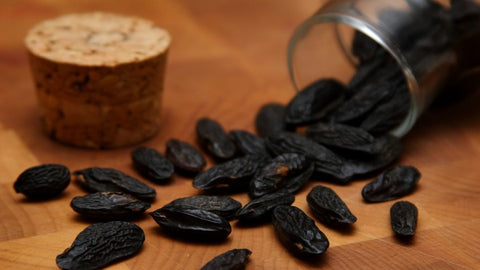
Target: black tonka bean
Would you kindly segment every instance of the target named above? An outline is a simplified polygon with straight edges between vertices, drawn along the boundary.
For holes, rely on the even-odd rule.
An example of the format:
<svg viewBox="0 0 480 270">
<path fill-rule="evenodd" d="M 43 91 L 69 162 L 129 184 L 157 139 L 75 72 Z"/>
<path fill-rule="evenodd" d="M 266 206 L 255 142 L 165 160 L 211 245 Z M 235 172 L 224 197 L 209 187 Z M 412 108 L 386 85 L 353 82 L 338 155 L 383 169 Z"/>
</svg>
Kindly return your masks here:
<svg viewBox="0 0 480 270">
<path fill-rule="evenodd" d="M 308 204 L 314 215 L 318 220 L 325 224 L 333 226 L 341 224 L 350 224 L 354 223 L 357 219 L 350 211 L 346 204 L 342 201 L 340 197 L 331 189 L 327 187 L 321 186 L 314 186 L 307 196 L 307 200 Z"/>
<path fill-rule="evenodd" d="M 305 256 L 313 256 L 323 254 L 329 246 L 329 242 L 325 234 L 317 228 L 313 220 L 309 217 L 299 208 L 292 206 L 277 206 L 273 211 L 272 218 L 272 222 L 275 228 L 276 233 L 281 242 L 291 251 L 296 255 Z"/>
<path fill-rule="evenodd" d="M 230 139 L 223 128 L 218 122 L 208 118 L 202 118 L 197 121 L 196 127 L 196 131 L 199 142 L 205 150 L 215 158 L 221 160 L 226 160 L 230 159 L 234 157 L 236 153 L 236 148 L 234 143 Z"/>
<path fill-rule="evenodd" d="M 200 270 L 237 270 L 244 269 L 247 263 L 248 263 L 249 257 L 252 253 L 249 249 L 233 249 L 217 256 L 203 266 Z"/>
<path fill-rule="evenodd" d="M 236 218 L 244 222 L 253 222 L 261 220 L 270 215 L 272 210 L 276 207 L 280 205 L 290 205 L 295 201 L 295 196 L 291 193 L 285 190 L 281 190 L 276 192 L 264 195 L 255 199 L 254 199 L 247 204 L 237 213 Z"/>
<path fill-rule="evenodd" d="M 112 220 L 117 220 L 128 219 L 138 217 L 150 207 L 149 203 L 142 201 L 131 195 L 120 192 L 98 192 L 96 193 L 88 194 L 84 196 L 78 196 L 73 198 L 70 205 L 74 211 L 85 217 L 93 219 Z"/>
<path fill-rule="evenodd" d="M 234 159 L 214 166 L 196 176 L 193 180 L 193 186 L 199 189 L 208 191 L 212 190 L 221 189 L 233 191 L 241 191 L 248 188 L 250 180 L 259 168 L 263 165 L 265 157 L 249 155 L 244 157 Z"/>
<path fill-rule="evenodd" d="M 93 192 L 122 192 L 130 194 L 142 200 L 151 201 L 156 197 L 156 190 L 135 178 L 115 169 L 107 168 L 92 167 L 81 170 L 78 170 L 73 173 L 77 181 L 86 189 Z"/>
<path fill-rule="evenodd" d="M 120 221 L 112 221 L 110 222 L 92 224 L 82 231 L 76 238 L 70 247 L 61 254 L 56 257 L 56 263 L 62 269 L 80 269 L 85 270 L 96 269 L 100 269 L 110 264 L 127 258 L 137 253 L 141 248 L 145 239 L 144 231 L 136 225 L 128 222 Z"/>
<path fill-rule="evenodd" d="M 19 175 L 14 184 L 15 192 L 24 194 L 27 198 L 34 199 L 48 199 L 58 195 L 70 184 L 70 172 L 68 168 L 63 165 L 55 164 L 45 164 L 32 167 L 26 170 Z"/>
<path fill-rule="evenodd" d="M 166 152 L 166 156 L 173 164 L 177 168 L 181 171 L 193 173 L 197 173 L 203 170 L 206 166 L 206 162 L 203 156 L 195 147 L 190 144 L 186 142 L 175 139 L 170 139 L 167 143 Z"/>
<path fill-rule="evenodd" d="M 417 225 L 418 211 L 417 207 L 413 204 L 407 201 L 399 201 L 392 205 L 390 210 L 391 224 L 393 230 L 397 235 L 402 236 L 413 236 L 415 233 Z"/>
<path fill-rule="evenodd" d="M 256 116 L 255 121 L 255 125 L 257 133 L 262 137 L 266 137 L 277 134 L 280 132 L 286 131 L 287 128 L 284 120 L 285 116 L 285 106 L 281 104 L 275 103 L 269 103 L 262 106 Z"/>
<path fill-rule="evenodd" d="M 218 196 L 201 195 L 186 197 L 173 200 L 173 201 L 163 207 L 177 206 L 184 207 L 193 207 L 203 209 L 217 214 L 227 219 L 230 219 L 234 217 L 238 210 L 240 210 L 242 206 L 241 203 L 229 197 L 225 196 Z"/>
<path fill-rule="evenodd" d="M 175 236 L 189 240 L 213 241 L 213 242 L 225 240 L 231 232 L 231 227 L 228 221 L 224 218 L 212 212 L 199 208 L 179 206 L 171 205 L 172 206 L 163 207 L 150 213 L 152 217 L 161 227 Z"/>
<path fill-rule="evenodd" d="M 131 152 L 131 156 L 134 168 L 144 177 L 152 181 L 160 183 L 166 182 L 171 177 L 174 172 L 174 167 L 172 163 L 160 153 L 154 149 L 146 147 L 138 147 Z"/>
<path fill-rule="evenodd" d="M 264 139 L 244 130 L 233 130 L 229 132 L 230 139 L 231 137 L 236 145 L 239 152 L 244 155 L 269 155 L 265 145 Z"/>
<path fill-rule="evenodd" d="M 290 102 L 287 106 L 285 116 L 285 122 L 289 125 L 294 125 L 294 126 L 310 124 L 322 119 L 330 112 L 338 107 L 343 102 L 346 92 L 346 87 L 337 81 L 332 79 L 321 79 L 308 86 L 297 94 Z"/>
<path fill-rule="evenodd" d="M 409 166 L 396 166 L 385 171 L 374 180 L 366 185 L 362 190 L 362 195 L 365 201 L 370 202 L 382 202 L 396 199 L 409 194 L 414 190 L 421 176 L 420 172 L 415 167 Z"/>
<path fill-rule="evenodd" d="M 303 155 L 295 153 L 287 153 L 278 156 L 265 164 L 262 168 L 257 171 L 250 183 L 249 196 L 252 198 L 257 198 L 269 193 L 272 193 L 278 190 L 284 189 L 292 193 L 294 193 L 302 188 L 309 179 L 314 170 L 314 164 Z"/>
</svg>

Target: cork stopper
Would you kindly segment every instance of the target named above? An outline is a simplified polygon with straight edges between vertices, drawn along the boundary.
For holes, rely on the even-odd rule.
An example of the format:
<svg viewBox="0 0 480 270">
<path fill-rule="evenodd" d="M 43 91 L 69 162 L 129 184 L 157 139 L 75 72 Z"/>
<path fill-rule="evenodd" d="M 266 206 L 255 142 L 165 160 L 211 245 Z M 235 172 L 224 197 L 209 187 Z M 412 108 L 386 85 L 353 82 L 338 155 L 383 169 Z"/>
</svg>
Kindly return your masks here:
<svg viewBox="0 0 480 270">
<path fill-rule="evenodd" d="M 139 18 L 99 12 L 80 14 L 70 14 L 42 22 L 35 26 L 28 32 L 25 41 L 29 53 L 30 65 L 36 86 L 39 103 L 42 108 L 46 131 L 56 140 L 73 145 L 92 148 L 109 148 L 135 144 L 153 136 L 159 128 L 165 64 L 170 40 L 168 32 L 155 26 L 152 22 Z"/>
</svg>

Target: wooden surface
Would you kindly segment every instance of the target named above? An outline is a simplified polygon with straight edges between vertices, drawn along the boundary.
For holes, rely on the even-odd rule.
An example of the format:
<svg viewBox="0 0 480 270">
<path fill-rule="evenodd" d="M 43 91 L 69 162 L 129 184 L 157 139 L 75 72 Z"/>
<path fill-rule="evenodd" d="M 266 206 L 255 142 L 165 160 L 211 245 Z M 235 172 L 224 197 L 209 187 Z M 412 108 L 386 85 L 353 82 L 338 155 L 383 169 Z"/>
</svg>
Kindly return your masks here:
<svg viewBox="0 0 480 270">
<path fill-rule="evenodd" d="M 287 42 L 295 26 L 318 8 L 324 1 L 259 0 L 253 1 L 139 0 L 135 1 L 97 0 L 73 1 L 37 0 L 1 0 L 0 5 L 0 148 L 0 269 L 56 269 L 55 257 L 71 244 L 76 235 L 90 223 L 77 217 L 69 205 L 70 199 L 85 192 L 71 184 L 61 197 L 42 203 L 28 201 L 13 191 L 13 183 L 18 175 L 28 167 L 43 163 L 63 163 L 73 170 L 92 166 L 113 167 L 138 177 L 132 168 L 129 153 L 133 147 L 104 151 L 87 150 L 65 146 L 52 141 L 43 133 L 23 42 L 27 30 L 39 21 L 65 13 L 100 10 L 144 17 L 169 30 L 173 39 L 169 55 L 164 97 L 163 126 L 159 135 L 143 144 L 164 151 L 166 141 L 172 137 L 194 142 L 194 124 L 199 117 L 206 116 L 216 119 L 227 129 L 245 129 L 253 131 L 254 116 L 260 105 L 268 101 L 287 102 L 294 94 L 287 72 L 285 55 Z M 417 166 L 423 175 L 415 193 L 404 198 L 416 204 L 419 209 L 419 220 L 417 234 L 411 243 L 398 242 L 392 235 L 389 222 L 389 209 L 393 202 L 365 205 L 359 192 L 367 181 L 358 181 L 346 186 L 325 185 L 332 187 L 344 199 L 358 219 L 350 232 L 339 232 L 318 224 L 330 239 L 331 247 L 318 261 L 305 262 L 291 256 L 275 238 L 273 228 L 269 225 L 252 228 L 241 227 L 232 221 L 232 233 L 224 243 L 212 245 L 179 241 L 162 234 L 150 216 L 135 222 L 146 232 L 146 242 L 138 255 L 109 267 L 109 269 L 198 269 L 216 255 L 232 248 L 247 248 L 254 251 L 247 269 L 423 269 L 475 269 L 480 267 L 480 120 L 480 94 L 475 94 L 469 98 L 428 111 L 404 140 L 405 150 L 398 163 Z M 197 194 L 189 179 L 174 175 L 173 183 L 163 186 L 154 184 L 158 194 L 151 210 L 158 208 L 175 198 Z M 307 210 L 305 197 L 311 187 L 321 182 L 312 182 L 296 196 L 295 205 Z M 244 193 L 232 196 L 245 204 L 249 200 Z"/>
</svg>

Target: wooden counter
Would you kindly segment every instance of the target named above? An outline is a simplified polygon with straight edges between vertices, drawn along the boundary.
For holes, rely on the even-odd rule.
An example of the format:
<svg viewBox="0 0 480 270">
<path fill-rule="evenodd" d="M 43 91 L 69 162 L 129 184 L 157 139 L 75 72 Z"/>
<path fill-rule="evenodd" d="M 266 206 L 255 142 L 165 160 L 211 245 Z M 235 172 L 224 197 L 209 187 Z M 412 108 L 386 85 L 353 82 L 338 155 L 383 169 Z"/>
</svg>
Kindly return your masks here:
<svg viewBox="0 0 480 270">
<path fill-rule="evenodd" d="M 143 144 L 164 152 L 167 139 L 175 138 L 195 142 L 194 125 L 199 116 L 207 116 L 217 120 L 227 129 L 246 129 L 252 131 L 255 113 L 262 104 L 271 101 L 286 103 L 294 94 L 287 72 L 286 61 L 286 44 L 294 28 L 321 5 L 324 1 L 259 0 L 253 1 L 139 0 L 133 1 L 102 0 L 69 1 L 49 0 L 1 0 L 0 5 L 0 158 L 0 269 L 56 269 L 55 257 L 71 244 L 76 235 L 90 223 L 79 218 L 69 205 L 72 198 L 85 192 L 74 184 L 70 185 L 61 197 L 42 203 L 28 201 L 13 191 L 13 183 L 18 175 L 28 167 L 44 163 L 62 163 L 74 170 L 91 166 L 112 167 L 139 177 L 132 167 L 129 154 L 133 147 L 105 151 L 87 150 L 65 146 L 52 141 L 43 133 L 23 40 L 27 30 L 37 22 L 66 13 L 100 10 L 144 17 L 169 30 L 173 39 L 169 55 L 164 96 L 163 125 L 159 135 Z M 198 269 L 216 255 L 233 248 L 249 248 L 253 253 L 247 269 L 421 269 L 480 269 L 480 94 L 468 98 L 428 111 L 404 140 L 405 150 L 398 163 L 417 166 L 423 176 L 415 193 L 405 198 L 419 207 L 419 220 L 417 234 L 411 243 L 402 243 L 393 238 L 389 222 L 389 209 L 393 202 L 365 205 L 359 192 L 367 181 L 358 181 L 346 186 L 325 185 L 332 187 L 346 202 L 358 219 L 350 232 L 338 232 L 318 224 L 330 240 L 331 246 L 320 260 L 306 263 L 291 256 L 275 238 L 273 227 L 269 225 L 251 228 L 240 227 L 232 221 L 232 234 L 221 244 L 190 243 L 171 239 L 160 231 L 157 224 L 148 216 L 135 222 L 146 232 L 146 240 L 140 254 L 112 266 L 108 269 Z M 189 179 L 175 175 L 171 185 L 155 185 L 158 195 L 151 209 L 157 209 L 175 198 L 197 194 Z M 294 205 L 307 210 L 305 197 L 311 187 L 320 182 L 312 182 L 297 195 Z M 232 196 L 244 204 L 249 200 L 245 193 Z"/>
</svg>

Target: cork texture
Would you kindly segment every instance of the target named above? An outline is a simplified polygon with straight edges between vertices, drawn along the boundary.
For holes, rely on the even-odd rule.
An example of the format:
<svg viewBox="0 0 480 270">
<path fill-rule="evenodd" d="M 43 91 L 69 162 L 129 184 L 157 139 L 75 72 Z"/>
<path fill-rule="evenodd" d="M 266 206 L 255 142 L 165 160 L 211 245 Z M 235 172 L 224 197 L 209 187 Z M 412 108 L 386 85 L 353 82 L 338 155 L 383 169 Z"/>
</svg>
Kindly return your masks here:
<svg viewBox="0 0 480 270">
<path fill-rule="evenodd" d="M 42 22 L 32 28 L 28 33 L 25 41 L 29 51 L 38 56 L 57 62 L 91 66 L 116 66 L 120 64 L 130 63 L 144 60 L 158 56 L 158 54 L 166 51 L 170 43 L 170 37 L 166 31 L 157 27 L 150 21 L 135 17 L 130 17 L 101 12 L 70 14 Z"/>
<path fill-rule="evenodd" d="M 43 22 L 32 28 L 29 32 L 25 40 L 29 55 L 31 69 L 37 91 L 38 100 L 43 112 L 46 131 L 52 138 L 65 143 L 88 148 L 112 148 L 135 144 L 153 136 L 159 130 L 164 76 L 166 60 L 170 38 L 166 31 L 158 28 L 146 20 L 96 12 L 84 14 L 71 14 Z"/>
</svg>

